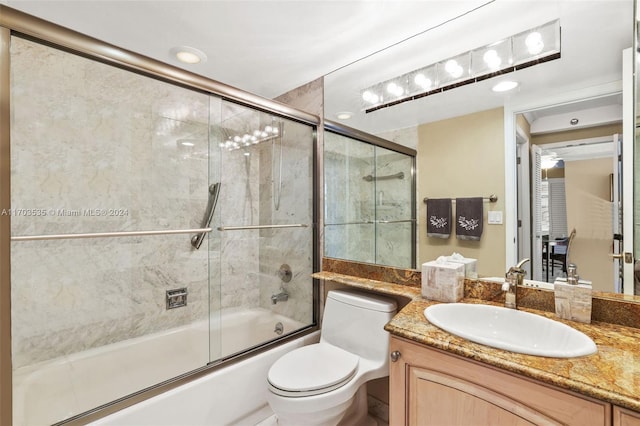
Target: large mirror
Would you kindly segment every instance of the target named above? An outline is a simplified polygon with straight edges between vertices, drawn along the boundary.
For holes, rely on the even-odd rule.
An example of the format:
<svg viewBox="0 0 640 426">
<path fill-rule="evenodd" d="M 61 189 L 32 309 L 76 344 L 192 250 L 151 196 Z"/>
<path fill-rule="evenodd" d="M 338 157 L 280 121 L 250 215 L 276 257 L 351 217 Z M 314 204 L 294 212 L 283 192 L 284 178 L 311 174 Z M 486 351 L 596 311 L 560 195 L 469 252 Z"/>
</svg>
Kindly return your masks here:
<svg viewBox="0 0 640 426">
<path fill-rule="evenodd" d="M 633 254 L 633 216 L 623 212 L 632 206 L 633 195 L 623 191 L 633 187 L 633 133 L 629 134 L 628 101 L 622 93 L 632 74 L 633 60 L 623 69 L 623 55 L 631 56 L 634 36 L 634 0 L 578 2 L 565 0 L 557 1 L 487 2 L 424 32 L 325 76 L 325 118 L 332 120 L 351 115 L 343 124 L 417 149 L 418 264 L 455 252 L 477 259 L 480 276 L 504 276 L 507 267 L 528 256 L 529 278 L 551 282 L 564 271 L 567 259 L 577 264 L 580 276 L 593 282 L 596 290 L 633 294 L 633 260 L 626 253 Z M 483 197 L 483 233 L 479 240 L 428 238 L 424 198 L 450 198 Z M 491 63 L 488 50 L 505 62 L 497 72 L 442 82 L 441 74 L 428 75 L 432 63 L 446 71 L 455 71 L 449 60 L 456 59 L 465 73 L 472 67 L 471 61 Z M 523 41 L 530 47 L 553 45 L 552 34 L 560 34 L 559 52 L 540 49 L 539 57 L 519 67 L 515 56 L 501 58 L 503 41 Z M 495 85 L 508 81 L 519 84 L 510 91 L 498 91 Z M 566 257 L 561 246 L 575 228 L 576 232 Z M 535 160 L 556 160 L 555 167 L 536 167 Z M 563 203 L 554 198 L 564 183 L 564 212 L 557 210 Z M 386 90 L 385 100 L 373 97 L 371 87 Z M 618 164 L 617 151 L 631 148 Z M 401 76 L 407 84 L 389 85 Z M 419 82 L 415 70 L 426 70 Z M 414 87 L 408 101 L 406 91 L 412 83 Z M 593 182 L 580 177 L 583 169 Z M 591 203 L 574 206 L 574 199 Z M 558 224 L 557 216 L 564 217 L 564 227 Z M 597 186 L 597 194 L 584 191 Z M 422 85 L 425 90 L 416 92 L 415 85 Z M 514 67 L 504 67 L 512 59 Z M 535 31 L 543 36 L 529 37 Z"/>
</svg>

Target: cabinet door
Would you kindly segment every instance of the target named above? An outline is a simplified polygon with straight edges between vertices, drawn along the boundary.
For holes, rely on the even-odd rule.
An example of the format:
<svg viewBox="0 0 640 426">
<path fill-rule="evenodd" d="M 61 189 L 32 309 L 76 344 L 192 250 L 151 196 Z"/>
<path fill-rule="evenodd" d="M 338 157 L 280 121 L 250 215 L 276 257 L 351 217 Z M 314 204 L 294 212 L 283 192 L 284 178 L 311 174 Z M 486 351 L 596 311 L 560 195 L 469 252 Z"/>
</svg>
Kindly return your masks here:
<svg viewBox="0 0 640 426">
<path fill-rule="evenodd" d="M 390 376 L 390 424 L 426 426 L 431 425 L 529 425 L 611 425 L 611 404 L 585 398 L 518 376 L 481 364 L 394 337 L 391 343 L 391 350 L 400 353 L 398 361 L 391 363 Z"/>
<path fill-rule="evenodd" d="M 457 425 L 461 426 L 474 425 L 531 425 L 556 424 L 553 420 L 523 405 L 519 405 L 509 398 L 480 386 L 443 374 L 436 373 L 424 368 L 410 366 L 407 371 L 409 376 L 409 391 L 407 402 L 409 425 Z"/>
<path fill-rule="evenodd" d="M 614 406 L 613 411 L 613 426 L 640 426 L 640 413 L 636 412 L 626 409 L 620 407 Z"/>
</svg>

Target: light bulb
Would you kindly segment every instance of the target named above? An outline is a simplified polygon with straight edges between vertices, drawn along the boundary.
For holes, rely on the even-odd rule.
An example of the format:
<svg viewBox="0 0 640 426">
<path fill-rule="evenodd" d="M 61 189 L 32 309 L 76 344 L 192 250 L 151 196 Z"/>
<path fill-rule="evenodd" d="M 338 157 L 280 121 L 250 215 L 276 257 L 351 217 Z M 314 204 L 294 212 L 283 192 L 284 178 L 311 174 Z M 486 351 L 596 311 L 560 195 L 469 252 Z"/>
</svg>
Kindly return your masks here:
<svg viewBox="0 0 640 426">
<path fill-rule="evenodd" d="M 255 135 L 256 137 L 260 135 L 262 133 L 258 130 L 255 130 L 253 133 L 254 137 Z"/>
<path fill-rule="evenodd" d="M 483 54 L 483 59 L 489 68 L 493 69 L 497 69 L 500 67 L 501 63 L 501 59 L 495 49 L 491 49 L 487 51 L 486 51 L 484 55 Z"/>
<path fill-rule="evenodd" d="M 271 133 L 272 131 L 272 127 L 268 125 L 266 126 L 265 127 L 265 132 Z"/>
<path fill-rule="evenodd" d="M 531 33 L 527 36 L 525 40 L 525 44 L 530 54 L 535 55 L 539 54 L 544 48 L 544 44 L 542 36 L 539 32 L 536 31 Z"/>
<path fill-rule="evenodd" d="M 236 136 L 235 135 L 233 139 L 235 142 L 239 142 L 241 141 L 241 137 L 237 135 Z"/>
<path fill-rule="evenodd" d="M 423 74 L 419 72 L 414 78 L 414 80 L 415 84 L 423 88 L 424 89 L 429 89 L 432 85 L 432 81 Z"/>
<path fill-rule="evenodd" d="M 451 59 L 452 60 L 448 60 L 445 64 L 445 69 L 452 77 L 457 78 L 463 75 L 463 68 L 455 60 Z"/>
<path fill-rule="evenodd" d="M 362 96 L 363 100 L 372 104 L 377 104 L 380 100 L 379 96 L 372 92 L 368 90 L 365 90 L 362 94 Z"/>
<path fill-rule="evenodd" d="M 387 86 L 386 88 L 388 93 L 395 96 L 401 96 L 404 92 L 403 88 L 394 82 L 390 82 Z"/>
</svg>

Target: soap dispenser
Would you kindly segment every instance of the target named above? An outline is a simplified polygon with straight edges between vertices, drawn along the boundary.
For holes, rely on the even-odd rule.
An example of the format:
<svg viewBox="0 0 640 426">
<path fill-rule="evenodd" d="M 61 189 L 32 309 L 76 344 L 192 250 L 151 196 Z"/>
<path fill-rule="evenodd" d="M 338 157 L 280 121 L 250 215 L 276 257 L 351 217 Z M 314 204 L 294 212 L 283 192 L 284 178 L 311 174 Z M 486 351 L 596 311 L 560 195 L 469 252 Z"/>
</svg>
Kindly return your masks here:
<svg viewBox="0 0 640 426">
<path fill-rule="evenodd" d="M 575 264 L 569 264 L 567 267 L 567 279 L 560 278 L 555 281 L 554 286 L 556 315 L 560 318 L 570 320 L 586 323 L 591 323 L 592 297 L 592 290 L 591 285 L 581 282 L 577 273 L 577 268 Z"/>
</svg>

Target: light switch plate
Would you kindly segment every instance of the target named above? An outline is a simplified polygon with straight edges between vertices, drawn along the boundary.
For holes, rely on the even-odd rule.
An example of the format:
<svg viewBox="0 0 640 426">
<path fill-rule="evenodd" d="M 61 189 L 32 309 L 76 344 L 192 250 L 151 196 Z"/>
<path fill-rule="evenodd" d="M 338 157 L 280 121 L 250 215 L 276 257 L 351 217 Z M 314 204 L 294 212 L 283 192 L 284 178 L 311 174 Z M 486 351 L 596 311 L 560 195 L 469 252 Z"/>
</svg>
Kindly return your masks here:
<svg viewBox="0 0 640 426">
<path fill-rule="evenodd" d="M 501 211 L 488 211 L 488 224 L 502 224 L 503 222 L 503 212 Z"/>
</svg>

